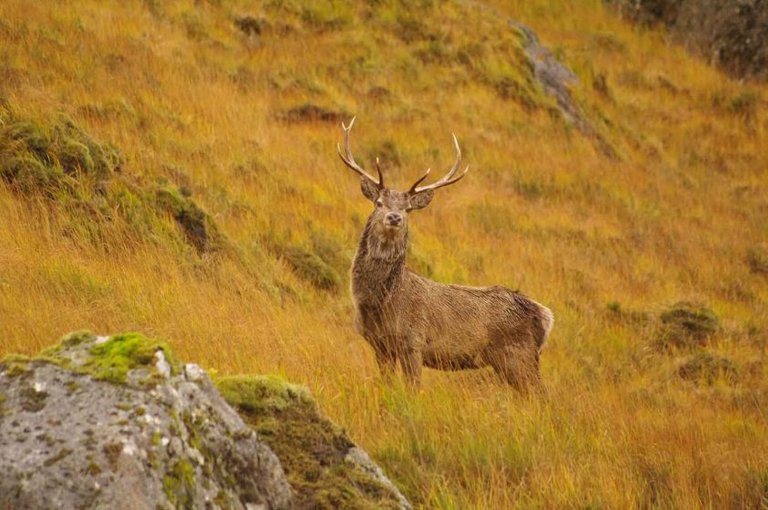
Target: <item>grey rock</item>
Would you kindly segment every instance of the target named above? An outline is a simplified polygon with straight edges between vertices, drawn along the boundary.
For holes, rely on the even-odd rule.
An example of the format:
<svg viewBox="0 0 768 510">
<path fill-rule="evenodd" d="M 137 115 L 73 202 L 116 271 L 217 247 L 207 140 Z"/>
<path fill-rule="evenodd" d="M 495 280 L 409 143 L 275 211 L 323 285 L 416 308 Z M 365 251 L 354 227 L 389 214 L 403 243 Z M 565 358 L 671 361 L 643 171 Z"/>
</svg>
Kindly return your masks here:
<svg viewBox="0 0 768 510">
<path fill-rule="evenodd" d="M 203 369 L 194 364 L 178 365 L 167 346 L 134 334 L 100 337 L 87 333 L 74 333 L 35 359 L 11 357 L 0 363 L 0 509 L 165 509 L 169 508 L 271 510 L 291 508 L 327 508 L 330 503 L 352 508 L 396 508 L 411 510 L 411 505 L 366 453 L 351 442 L 342 430 L 320 415 L 317 405 L 305 389 L 266 376 L 237 376 L 217 379 L 217 389 Z M 315 464 L 322 470 L 323 483 L 304 479 L 303 463 Z M 255 431 L 267 420 L 269 445 L 261 440 Z"/>
<path fill-rule="evenodd" d="M 87 373 L 91 347 L 107 341 L 92 337 L 78 344 L 66 347 L 56 353 L 53 362 L 38 360 L 0 364 L 0 508 L 27 509 L 54 508 L 114 508 L 147 509 L 183 507 L 188 508 L 282 509 L 291 507 L 292 493 L 279 460 L 221 397 L 202 370 L 188 378 L 188 370 L 175 375 L 162 351 L 157 351 L 153 365 L 132 369 L 121 383 L 99 380 Z"/>
<path fill-rule="evenodd" d="M 564 118 L 586 136 L 593 140 L 597 148 L 606 156 L 614 159 L 618 157 L 614 149 L 603 136 L 598 133 L 574 100 L 570 91 L 571 87 L 579 83 L 577 75 L 557 59 L 548 48 L 542 45 L 538 37 L 530 27 L 514 20 L 509 20 L 509 26 L 519 31 L 524 39 L 524 47 L 534 72 L 534 76 L 541 86 L 546 94 L 554 98 L 557 102 L 558 107 Z"/>
<path fill-rule="evenodd" d="M 344 460 L 354 465 L 363 471 L 369 474 L 372 478 L 380 483 L 392 492 L 396 497 L 401 509 L 406 510 L 410 510 L 413 508 L 408 501 L 385 475 L 379 466 L 375 464 L 367 453 L 359 447 L 353 446 L 348 450 Z"/>
</svg>

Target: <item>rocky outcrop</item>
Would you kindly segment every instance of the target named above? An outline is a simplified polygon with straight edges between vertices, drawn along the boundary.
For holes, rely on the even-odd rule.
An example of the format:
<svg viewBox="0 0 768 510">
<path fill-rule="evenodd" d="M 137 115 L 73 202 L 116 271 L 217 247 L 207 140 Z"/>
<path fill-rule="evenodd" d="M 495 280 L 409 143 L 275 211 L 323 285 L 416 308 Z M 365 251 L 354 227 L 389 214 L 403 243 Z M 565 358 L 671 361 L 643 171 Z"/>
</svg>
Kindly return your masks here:
<svg viewBox="0 0 768 510">
<path fill-rule="evenodd" d="M 701 54 L 709 61 L 735 76 L 762 79 L 768 78 L 768 1 L 764 0 L 608 0 L 617 5 L 624 16 L 645 25 L 664 24 L 675 38 L 693 50 Z"/>
<path fill-rule="evenodd" d="M 225 378 L 220 381 L 224 395 L 243 414 L 242 418 L 198 365 L 180 365 L 166 345 L 135 334 L 97 337 L 87 332 L 66 336 L 60 344 L 34 358 L 8 357 L 0 365 L 0 509 L 75 508 L 231 508 L 254 509 L 365 507 L 410 508 L 406 500 L 372 462 L 342 432 L 318 414 L 316 405 L 305 390 L 274 378 L 254 377 Z M 303 483 L 307 469 L 317 469 L 308 475 L 314 483 Z M 324 464 L 316 459 L 318 450 L 324 454 Z"/>
<path fill-rule="evenodd" d="M 534 31 L 529 27 L 515 20 L 509 20 L 509 26 L 517 31 L 522 35 L 525 52 L 529 60 L 535 78 L 542 88 L 545 94 L 555 99 L 559 110 L 565 120 L 576 127 L 579 131 L 592 140 L 597 148 L 606 156 L 612 158 L 617 158 L 617 154 L 611 145 L 594 127 L 573 98 L 571 92 L 571 87 L 576 86 L 579 82 L 577 75 L 556 58 L 549 49 L 542 44 Z"/>
</svg>

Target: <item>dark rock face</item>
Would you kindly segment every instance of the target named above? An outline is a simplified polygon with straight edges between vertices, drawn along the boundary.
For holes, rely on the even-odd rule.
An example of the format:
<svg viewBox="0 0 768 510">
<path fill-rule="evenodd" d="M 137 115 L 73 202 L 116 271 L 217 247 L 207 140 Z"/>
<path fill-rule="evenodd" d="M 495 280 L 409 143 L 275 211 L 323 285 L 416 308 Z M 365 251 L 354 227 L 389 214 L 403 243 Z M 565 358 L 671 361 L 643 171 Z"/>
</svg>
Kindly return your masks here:
<svg viewBox="0 0 768 510">
<path fill-rule="evenodd" d="M 666 26 L 674 36 L 691 49 L 702 54 L 705 58 L 735 76 L 760 79 L 768 79 L 768 1 L 764 0 L 607 0 L 619 7 L 622 14 L 631 20 L 647 25 L 660 23 Z"/>
<path fill-rule="evenodd" d="M 319 414 L 316 403 L 305 389 L 268 376 L 243 376 L 223 378 L 215 386 L 199 366 L 178 364 L 168 346 L 134 333 L 100 338 L 87 332 L 70 334 L 58 345 L 31 359 L 14 355 L 0 362 L 0 510 L 93 508 L 144 509 L 230 509 L 263 510 L 295 508 L 412 508 L 374 462 L 348 439 L 345 433 Z"/>
</svg>

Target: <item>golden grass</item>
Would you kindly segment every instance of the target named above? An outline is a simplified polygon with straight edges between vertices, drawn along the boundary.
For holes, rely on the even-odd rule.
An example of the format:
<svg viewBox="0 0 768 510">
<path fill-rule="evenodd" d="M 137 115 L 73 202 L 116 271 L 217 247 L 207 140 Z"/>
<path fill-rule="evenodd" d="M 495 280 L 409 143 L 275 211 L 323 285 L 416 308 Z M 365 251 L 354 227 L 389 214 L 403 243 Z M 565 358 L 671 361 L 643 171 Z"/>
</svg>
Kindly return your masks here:
<svg viewBox="0 0 768 510">
<path fill-rule="evenodd" d="M 768 237 L 766 86 L 733 82 L 665 41 L 661 32 L 639 30 L 621 22 L 597 0 L 423 3 L 412 12 L 393 0 L 378 5 L 288 1 L 252 6 L 246 2 L 32 2 L 9 0 L 0 4 L 0 96 L 28 119 L 49 119 L 63 111 L 95 137 L 116 144 L 125 156 L 124 172 L 147 184 L 163 178 L 189 186 L 232 244 L 220 254 L 201 257 L 174 242 L 128 239 L 126 231 L 104 232 L 103 247 L 79 238 L 66 227 L 79 220 L 40 200 L 19 198 L 0 183 L 0 353 L 33 353 L 68 331 L 87 328 L 100 332 L 135 330 L 170 341 L 180 357 L 224 373 L 277 373 L 309 387 L 325 411 L 371 453 L 414 502 L 425 508 L 603 507 L 608 508 L 757 507 L 768 504 L 768 447 L 765 342 L 768 317 L 766 276 L 750 272 L 746 253 Z M 266 249 L 275 239 L 310 248 L 312 233 L 327 235 L 349 260 L 368 206 L 334 152 L 342 131 L 332 122 L 277 122 L 277 113 L 307 103 L 359 116 L 352 140 L 359 159 L 394 153 L 402 164 L 385 161 L 389 180 L 402 188 L 426 167 L 442 168 L 451 162 L 450 132 L 456 130 L 473 171 L 461 184 L 440 193 L 430 208 L 412 218 L 413 263 L 437 280 L 516 287 L 554 309 L 557 325 L 542 361 L 548 398 L 522 399 L 486 372 L 427 373 L 421 391 L 381 382 L 369 347 L 351 330 L 352 309 L 345 289 L 317 292 Z M 549 112 L 552 102 L 533 88 L 532 105 L 498 96 L 497 77 L 525 80 L 518 38 L 504 23 L 505 16 L 527 22 L 581 77 L 574 92 L 585 113 L 621 156 L 618 161 L 604 157 L 588 139 Z M 606 304 L 617 301 L 623 311 L 657 313 L 678 300 L 703 301 L 720 316 L 724 326 L 707 350 L 731 359 L 741 368 L 738 380 L 702 384 L 681 380 L 675 370 L 688 353 L 654 350 L 655 325 L 610 312 Z M 247 38 L 233 24 L 234 15 L 265 17 L 271 28 Z M 373 88 L 386 87 L 389 97 L 374 99 Z"/>
</svg>

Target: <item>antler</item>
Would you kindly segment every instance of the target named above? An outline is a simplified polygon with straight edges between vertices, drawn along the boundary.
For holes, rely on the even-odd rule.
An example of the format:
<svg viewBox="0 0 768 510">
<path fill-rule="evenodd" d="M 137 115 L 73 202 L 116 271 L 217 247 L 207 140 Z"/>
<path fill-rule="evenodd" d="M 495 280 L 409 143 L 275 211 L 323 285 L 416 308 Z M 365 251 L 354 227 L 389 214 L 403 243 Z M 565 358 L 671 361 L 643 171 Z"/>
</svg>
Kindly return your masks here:
<svg viewBox="0 0 768 510">
<path fill-rule="evenodd" d="M 349 126 L 345 126 L 342 121 L 342 126 L 344 133 L 345 154 L 342 153 L 340 144 L 337 144 L 337 151 L 342 161 L 351 169 L 357 173 L 362 177 L 369 180 L 380 188 L 384 188 L 384 182 L 382 173 L 377 158 L 376 165 L 378 176 L 378 182 L 370 175 L 361 168 L 355 161 L 351 151 L 349 136 L 352 127 L 356 118 L 355 116 L 350 121 Z"/>
<path fill-rule="evenodd" d="M 408 193 L 413 194 L 423 192 L 429 190 L 434 190 L 457 182 L 460 180 L 467 174 L 469 167 L 467 166 L 463 172 L 459 176 L 454 177 L 461 163 L 461 151 L 455 134 L 452 134 L 457 154 L 456 160 L 452 168 L 448 171 L 446 175 L 439 180 L 429 185 L 418 187 L 419 184 L 426 179 L 429 174 L 431 169 L 428 169 L 425 174 L 412 185 Z"/>
</svg>

